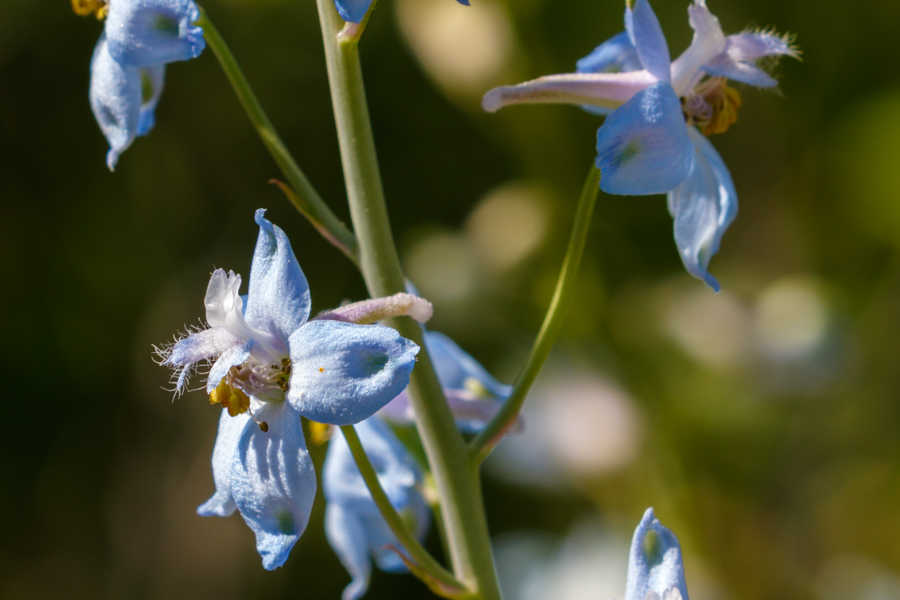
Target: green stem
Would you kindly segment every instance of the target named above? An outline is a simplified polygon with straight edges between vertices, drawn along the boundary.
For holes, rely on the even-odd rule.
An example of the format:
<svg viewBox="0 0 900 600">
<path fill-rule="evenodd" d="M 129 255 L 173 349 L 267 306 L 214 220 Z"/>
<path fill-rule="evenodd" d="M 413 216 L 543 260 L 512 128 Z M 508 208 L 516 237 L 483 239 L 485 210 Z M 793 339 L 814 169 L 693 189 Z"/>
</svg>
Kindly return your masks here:
<svg viewBox="0 0 900 600">
<path fill-rule="evenodd" d="M 360 250 L 360 266 L 371 297 L 379 297 L 405 291 L 405 281 L 393 239 L 384 198 L 366 100 L 358 51 L 358 38 L 340 34 L 345 24 L 337 14 L 332 0 L 317 0 L 324 42 L 329 80 L 351 215 Z M 421 327 L 410 319 L 397 318 L 392 323 L 400 333 L 420 346 L 417 365 L 412 374 L 409 390 L 418 429 L 441 502 L 454 573 L 476 597 L 485 600 L 499 600 L 501 596 L 491 553 L 490 540 L 480 489 L 477 466 L 471 461 L 464 441 L 456 426 L 424 345 Z"/>
<path fill-rule="evenodd" d="M 480 464 L 491 452 L 515 422 L 527 396 L 549 355 L 562 327 L 572 296 L 591 221 L 593 211 L 599 191 L 600 172 L 596 167 L 592 167 L 580 197 L 567 252 L 554 294 L 543 323 L 511 394 L 499 412 L 491 421 L 471 442 L 470 451 L 476 464 Z"/>
<path fill-rule="evenodd" d="M 259 102 L 226 43 L 208 17 L 205 11 L 201 7 L 201 18 L 195 23 L 203 28 L 205 39 L 215 55 L 258 134 L 295 193 L 287 195 L 294 206 L 324 234 L 326 238 L 347 254 L 352 261 L 357 262 L 357 243 L 354 235 L 328 207 L 315 190 L 310 182 L 291 156 Z"/>
<path fill-rule="evenodd" d="M 375 503 L 394 535 L 416 565 L 442 586 L 449 589 L 463 590 L 464 586 L 458 581 L 425 550 L 407 526 L 402 517 L 392 504 L 381 486 L 378 476 L 369 459 L 353 426 L 341 426 L 342 432 L 359 470 L 370 492 Z"/>
</svg>

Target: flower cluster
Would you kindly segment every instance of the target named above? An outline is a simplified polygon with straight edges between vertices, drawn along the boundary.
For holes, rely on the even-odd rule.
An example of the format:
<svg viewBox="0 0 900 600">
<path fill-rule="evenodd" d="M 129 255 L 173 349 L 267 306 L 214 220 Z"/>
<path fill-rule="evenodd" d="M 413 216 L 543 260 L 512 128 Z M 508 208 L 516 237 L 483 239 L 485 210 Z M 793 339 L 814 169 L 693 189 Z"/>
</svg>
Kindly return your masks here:
<svg viewBox="0 0 900 600">
<path fill-rule="evenodd" d="M 300 416 L 316 422 L 337 425 L 355 424 L 370 417 L 406 387 L 419 347 L 390 328 L 378 325 L 362 325 L 337 319 L 310 319 L 310 296 L 308 284 L 283 231 L 265 219 L 262 208 L 255 215 L 260 231 L 251 267 L 248 295 L 239 295 L 241 276 L 218 269 L 211 276 L 205 299 L 208 328 L 192 333 L 161 352 L 163 363 L 176 369 L 176 389 L 182 390 L 196 364 L 211 361 L 206 387 L 211 403 L 223 405 L 212 462 L 216 493 L 197 510 L 203 516 L 228 516 L 237 509 L 256 535 L 257 547 L 267 570 L 281 566 L 306 526 L 316 491 L 316 478 L 302 430 Z M 421 304 L 399 304 L 399 311 L 421 309 Z"/>
<path fill-rule="evenodd" d="M 730 175 L 723 161 L 705 135 L 724 132 L 736 119 L 741 100 L 738 92 L 726 84 L 727 78 L 758 87 L 773 87 L 778 83 L 758 65 L 760 59 L 797 54 L 787 38 L 763 31 L 725 36 L 717 19 L 707 8 L 704 0 L 696 0 L 688 7 L 690 27 L 695 31 L 691 45 L 673 62 L 660 26 L 648 0 L 635 0 L 633 8 L 625 6 L 625 31 L 608 40 L 578 62 L 576 73 L 547 76 L 515 86 L 495 88 L 485 95 L 482 106 L 490 112 L 515 103 L 566 103 L 580 105 L 607 118 L 598 131 L 596 163 L 602 174 L 600 188 L 610 194 L 639 195 L 667 193 L 669 209 L 674 218 L 674 237 L 686 270 L 718 292 L 720 284 L 707 272 L 709 260 L 718 250 L 722 236 L 737 214 L 737 195 Z"/>
<path fill-rule="evenodd" d="M 163 89 L 166 63 L 196 58 L 206 48 L 202 29 L 194 25 L 201 14 L 192 0 L 107 0 L 72 0 L 78 14 L 94 13 L 105 20 L 104 30 L 93 52 L 89 96 L 91 107 L 98 124 L 110 147 L 106 161 L 110 170 L 114 170 L 119 157 L 130 145 L 136 136 L 148 135 L 155 123 L 155 110 Z"/>
</svg>

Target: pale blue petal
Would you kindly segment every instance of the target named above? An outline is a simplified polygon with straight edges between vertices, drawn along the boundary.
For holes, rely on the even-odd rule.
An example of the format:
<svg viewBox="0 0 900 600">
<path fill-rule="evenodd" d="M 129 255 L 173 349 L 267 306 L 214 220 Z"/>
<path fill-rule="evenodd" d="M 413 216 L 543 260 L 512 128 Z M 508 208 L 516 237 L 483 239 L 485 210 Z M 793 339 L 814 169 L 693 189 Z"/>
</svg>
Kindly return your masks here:
<svg viewBox="0 0 900 600">
<path fill-rule="evenodd" d="M 200 331 L 178 341 L 173 347 L 164 364 L 175 366 L 187 366 L 203 360 L 207 360 L 220 355 L 231 348 L 243 346 L 245 342 L 235 337 L 223 328 L 217 327 Z"/>
<path fill-rule="evenodd" d="M 667 590 L 676 589 L 681 593 L 682 600 L 689 600 L 686 587 L 680 546 L 676 536 L 656 519 L 652 508 L 648 508 L 635 531 L 630 551 L 626 587 L 625 600 L 644 600 L 648 594 L 654 593 L 663 599 Z"/>
<path fill-rule="evenodd" d="M 229 416 L 227 408 L 221 410 L 219 426 L 212 457 L 212 471 L 216 490 L 212 497 L 197 509 L 198 514 L 202 516 L 217 516 L 224 517 L 233 514 L 236 508 L 232 494 L 232 466 L 240 439 L 246 427 L 257 427 L 247 412 L 233 417 Z"/>
<path fill-rule="evenodd" d="M 407 505 L 411 491 L 420 477 L 419 468 L 397 437 L 381 419 L 376 417 L 367 419 L 355 425 L 355 429 L 384 490 L 392 504 L 399 510 Z M 357 467 L 351 452 L 340 430 L 336 430 L 331 441 L 323 470 L 323 491 L 327 501 L 340 503 L 360 513 L 380 514 Z"/>
<path fill-rule="evenodd" d="M 671 191 L 668 196 L 669 209 L 674 218 L 674 236 L 683 263 L 690 274 L 702 280 L 716 292 L 720 289 L 718 282 L 707 270 L 710 259 L 718 250 L 723 235 L 736 216 L 738 207 L 736 192 L 727 168 L 709 140 L 693 127 L 689 127 L 689 134 L 696 148 L 696 156 L 693 169 L 685 181 Z"/>
<path fill-rule="evenodd" d="M 101 35 L 93 53 L 90 69 L 91 73 L 89 94 L 90 104 L 95 118 L 110 146 L 106 161 L 109 169 L 113 171 L 119 157 L 132 143 L 138 130 L 141 107 L 141 72 L 136 68 L 121 65 L 110 55 L 105 35 Z"/>
<path fill-rule="evenodd" d="M 596 164 L 602 174 L 600 186 L 607 194 L 644 195 L 667 192 L 683 181 L 690 171 L 694 160 L 694 147 L 690 140 L 679 100 L 670 84 L 660 82 L 638 93 L 634 97 L 608 116 L 598 132 Z"/>
<path fill-rule="evenodd" d="M 351 583 L 346 586 L 342 593 L 342 600 L 358 600 L 367 592 L 371 573 L 371 563 L 365 529 L 358 514 L 348 510 L 340 504 L 329 502 L 326 506 L 325 521 L 325 531 L 327 540 L 350 575 Z"/>
<path fill-rule="evenodd" d="M 239 346 L 233 346 L 222 353 L 211 367 L 207 377 L 207 393 L 211 393 L 232 367 L 241 364 L 249 358 L 254 343 L 252 340 Z"/>
<path fill-rule="evenodd" d="M 286 398 L 291 405 L 305 417 L 318 422 L 339 425 L 358 423 L 372 415 L 402 391 L 408 384 L 418 349 L 416 344 L 400 336 L 394 329 L 377 325 L 359 325 L 335 321 L 309 321 L 289 338 L 291 373 Z"/>
<path fill-rule="evenodd" d="M 492 394 L 499 397 L 507 397 L 511 392 L 512 387 L 499 382 L 485 370 L 483 366 L 461 348 L 450 337 L 438 332 L 430 331 L 425 334 L 426 346 L 435 368 L 439 380 L 444 389 L 466 390 L 472 386 L 470 380 L 474 380 Z"/>
<path fill-rule="evenodd" d="M 192 25 L 200 16 L 198 9 L 192 0 L 115 0 L 109 3 L 109 11 L 104 28 L 109 40 L 109 52 L 120 64 L 139 67 L 158 65 L 197 57 L 205 47 L 202 28 Z"/>
<path fill-rule="evenodd" d="M 671 77 L 670 68 L 670 56 L 665 38 L 658 20 L 650 5 L 648 0 L 635 0 L 633 9 L 626 7 L 625 23 L 627 32 L 631 41 L 635 48 L 643 68 L 660 81 L 670 81 Z"/>
<path fill-rule="evenodd" d="M 299 416 L 286 404 L 265 403 L 254 415 L 259 420 L 268 423 L 268 431 L 264 432 L 257 426 L 248 425 L 244 428 L 232 465 L 232 493 L 235 503 L 243 518 L 256 535 L 257 546 L 264 568 L 271 570 L 283 565 L 294 545 L 306 528 L 316 491 L 316 480 L 314 468 L 305 444 Z"/>
<path fill-rule="evenodd" d="M 164 86 L 165 65 L 158 65 L 144 68 L 141 69 L 142 89 L 142 100 L 137 131 L 137 136 L 145 136 L 152 130 L 155 124 L 155 110 L 161 96 Z"/>
<path fill-rule="evenodd" d="M 373 0 L 335 0 L 335 6 L 342 19 L 349 22 L 360 23 L 367 13 Z"/>
<path fill-rule="evenodd" d="M 725 50 L 704 65 L 703 70 L 712 75 L 724 77 L 759 87 L 774 87 L 778 82 L 764 70 L 757 66 L 757 60 L 765 57 L 796 56 L 796 51 L 787 38 L 768 32 L 743 32 L 727 37 Z"/>
<path fill-rule="evenodd" d="M 254 216 L 260 230 L 252 262 L 246 306 L 244 315 L 247 323 L 253 328 L 273 334 L 284 342 L 308 319 L 311 303 L 308 283 L 295 257 L 286 234 L 279 228 L 264 218 L 265 209 L 259 209 Z"/>
<path fill-rule="evenodd" d="M 643 68 L 636 50 L 627 33 L 623 31 L 599 45 L 588 55 L 576 62 L 576 73 L 614 73 L 636 71 Z"/>
</svg>

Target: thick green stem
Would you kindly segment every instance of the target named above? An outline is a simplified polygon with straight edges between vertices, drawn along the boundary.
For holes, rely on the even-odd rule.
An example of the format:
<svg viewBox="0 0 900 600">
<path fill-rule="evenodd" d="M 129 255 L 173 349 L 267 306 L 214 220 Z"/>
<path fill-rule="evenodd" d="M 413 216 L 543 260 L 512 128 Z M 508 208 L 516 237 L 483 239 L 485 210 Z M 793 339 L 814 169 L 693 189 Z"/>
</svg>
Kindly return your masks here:
<svg viewBox="0 0 900 600">
<path fill-rule="evenodd" d="M 516 420 L 527 396 L 549 355 L 562 327 L 573 292 L 591 221 L 593 211 L 599 191 L 600 172 L 596 167 L 592 167 L 580 197 L 567 252 L 554 294 L 543 323 L 512 392 L 502 408 L 486 427 L 471 441 L 470 452 L 478 465 L 486 458 Z"/>
<path fill-rule="evenodd" d="M 358 51 L 358 36 L 340 35 L 345 24 L 337 14 L 332 0 L 317 0 L 324 41 L 329 80 L 352 219 L 359 246 L 360 266 L 371 297 L 378 297 L 405 291 L 405 282 L 394 243 L 384 198 L 366 100 Z M 422 329 L 410 319 L 400 318 L 392 322 L 402 335 L 416 342 L 421 347 L 416 368 L 412 374 L 409 390 L 418 428 L 440 498 L 454 573 L 476 597 L 485 600 L 497 600 L 501 598 L 491 551 L 489 534 L 478 479 L 478 469 L 470 459 L 467 447 L 457 428 L 423 343 Z"/>
<path fill-rule="evenodd" d="M 464 590 L 464 586 L 436 561 L 421 545 L 392 504 L 381 486 L 378 476 L 369 459 L 353 426 L 341 426 L 342 432 L 359 470 L 369 490 L 376 505 L 393 533 L 411 560 L 436 584 L 448 590 L 455 590 L 459 593 Z"/>
<path fill-rule="evenodd" d="M 195 23 L 203 28 L 205 39 L 215 55 L 258 134 L 295 193 L 287 195 L 292 204 L 330 241 L 356 262 L 358 250 L 355 236 L 328 207 L 318 194 L 297 164 L 278 135 L 251 88 L 237 62 L 224 40 L 201 7 L 201 18 Z"/>
</svg>

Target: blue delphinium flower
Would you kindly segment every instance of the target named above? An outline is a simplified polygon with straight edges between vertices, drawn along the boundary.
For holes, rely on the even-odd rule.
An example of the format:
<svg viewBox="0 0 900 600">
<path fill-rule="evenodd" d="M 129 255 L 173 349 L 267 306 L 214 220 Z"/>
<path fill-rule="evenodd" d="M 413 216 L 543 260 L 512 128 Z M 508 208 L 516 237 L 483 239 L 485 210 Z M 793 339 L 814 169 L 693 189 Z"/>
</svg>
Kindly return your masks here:
<svg viewBox="0 0 900 600">
<path fill-rule="evenodd" d="M 176 368 L 176 390 L 184 390 L 188 376 L 198 363 L 210 362 L 206 388 L 212 403 L 223 405 L 212 463 L 216 493 L 197 510 L 203 516 L 228 516 L 237 509 L 256 535 L 257 547 L 266 570 L 281 566 L 306 526 L 315 494 L 315 475 L 301 428 L 300 416 L 322 423 L 341 425 L 357 423 L 371 416 L 407 386 L 419 347 L 388 327 L 325 320 L 309 320 L 310 300 L 308 284 L 283 231 L 264 218 L 264 209 L 256 212 L 259 235 L 252 261 L 248 295 L 239 295 L 241 276 L 218 269 L 212 274 L 205 298 L 207 328 L 194 332 L 161 351 L 163 363 Z"/>
<path fill-rule="evenodd" d="M 427 331 L 424 336 L 425 344 L 446 398 L 460 430 L 467 433 L 475 433 L 480 429 L 495 415 L 511 392 L 513 387 L 500 383 L 493 377 L 471 356 L 463 350 L 450 338 L 439 332 Z M 396 423 L 411 423 L 415 419 L 407 390 L 405 390 L 379 412 L 379 416 Z"/>
<path fill-rule="evenodd" d="M 91 64 L 90 103 L 96 119 L 110 146 L 107 156 L 107 166 L 113 171 L 121 153 L 129 147 L 135 137 L 148 134 L 155 124 L 154 112 L 163 89 L 165 64 L 195 58 L 206 48 L 202 29 L 192 24 L 201 16 L 193 0 L 112 0 L 108 5 L 105 28 L 95 48 Z"/>
<path fill-rule="evenodd" d="M 652 508 L 648 508 L 635 531 L 630 550 L 626 586 L 625 600 L 689 600 L 685 580 L 680 546 L 676 536 L 656 519 Z"/>
<path fill-rule="evenodd" d="M 353 579 L 343 592 L 342 600 L 356 600 L 364 595 L 368 588 L 373 557 L 379 569 L 390 572 L 405 572 L 407 567 L 393 548 L 400 549 L 400 544 L 391 531 L 373 500 L 340 429 L 336 429 L 329 446 L 323 470 L 323 489 L 326 500 L 325 529 L 328 541 Z M 430 522 L 430 511 L 418 489 L 422 482 L 422 473 L 415 461 L 389 427 L 375 415 L 355 427 L 363 447 L 378 475 L 379 482 L 394 508 L 401 514 L 413 533 L 421 540 L 427 532 Z"/>
<path fill-rule="evenodd" d="M 547 76 L 520 85 L 497 88 L 484 95 L 483 108 L 492 112 L 508 104 L 557 102 L 581 105 L 592 112 L 608 116 L 598 131 L 596 163 L 602 174 L 600 188 L 611 194 L 640 195 L 668 193 L 668 207 L 674 218 L 675 241 L 686 270 L 718 292 L 719 284 L 707 271 L 710 258 L 718 251 L 721 238 L 737 214 L 737 198 L 731 177 L 721 158 L 703 134 L 722 133 L 735 121 L 741 100 L 737 91 L 725 84 L 727 78 L 759 87 L 774 87 L 777 82 L 757 64 L 761 58 L 797 55 L 787 38 L 764 31 L 725 36 L 716 17 L 707 8 L 704 0 L 697 0 L 687 9 L 694 36 L 690 47 L 672 63 L 660 25 L 647 0 L 635 0 L 633 9 L 626 6 L 625 19 L 626 31 L 611 38 L 577 63 L 577 73 Z"/>
</svg>

